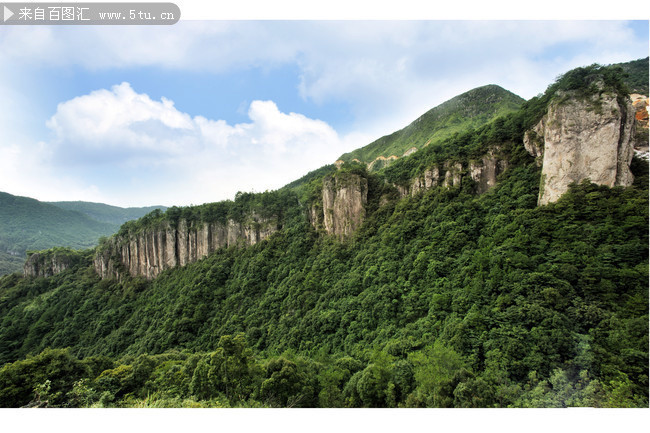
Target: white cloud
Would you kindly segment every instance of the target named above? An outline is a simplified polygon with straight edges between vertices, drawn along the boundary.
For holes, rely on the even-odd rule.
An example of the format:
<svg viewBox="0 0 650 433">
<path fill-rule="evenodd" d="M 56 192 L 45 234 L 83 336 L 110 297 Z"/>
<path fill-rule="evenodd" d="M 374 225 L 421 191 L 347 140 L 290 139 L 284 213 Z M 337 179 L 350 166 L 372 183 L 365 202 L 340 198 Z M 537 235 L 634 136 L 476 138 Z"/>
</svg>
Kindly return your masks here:
<svg viewBox="0 0 650 433">
<path fill-rule="evenodd" d="M 79 179 L 74 193 L 99 194 L 109 203 L 142 205 L 142 197 L 147 197 L 147 203 L 179 204 L 200 203 L 231 198 L 237 190 L 261 190 L 278 188 L 308 172 L 334 160 L 354 140 L 356 146 L 363 144 L 368 136 L 341 138 L 333 128 L 323 121 L 308 118 L 302 114 L 281 112 L 273 101 L 252 101 L 248 111 L 250 122 L 231 125 L 222 120 L 213 120 L 200 116 L 193 117 L 178 110 L 170 99 L 153 100 L 146 94 L 137 93 L 127 82 L 110 88 L 95 91 L 59 104 L 56 112 L 46 123 L 56 136 L 51 143 L 44 144 L 25 163 L 44 171 L 33 179 L 51 179 L 53 173 L 67 173 L 69 177 Z M 0 149 L 3 161 L 2 183 L 8 182 L 7 176 L 14 176 L 14 184 L 23 182 L 35 186 L 17 170 L 26 153 L 24 147 L 13 146 Z M 52 191 L 40 190 L 39 198 L 51 199 Z M 94 186 L 83 187 L 88 182 Z"/>
<path fill-rule="evenodd" d="M 170 157 L 194 150 L 197 144 L 196 125 L 189 115 L 178 111 L 172 102 L 164 98 L 160 101 L 154 101 L 144 94 L 137 94 L 128 83 L 113 86 L 111 90 L 101 89 L 59 104 L 56 113 L 47 121 L 47 125 L 54 133 L 56 138 L 53 144 L 57 149 L 57 156 L 59 160 L 67 162 L 76 160 L 85 164 L 103 162 L 133 163 L 137 159 L 150 163 L 155 162 L 163 155 Z"/>
<path fill-rule="evenodd" d="M 106 27 L 32 27 L 28 29 L 10 26 L 0 29 L 0 58 L 20 64 L 46 66 L 77 65 L 91 70 L 145 66 L 185 70 L 218 72 L 261 66 L 271 68 L 278 64 L 297 63 L 302 73 L 301 90 L 305 97 L 317 100 L 366 97 L 370 94 L 397 96 L 408 82 L 421 86 L 444 77 L 469 76 L 491 65 L 501 65 L 500 71 L 507 71 L 509 62 L 525 56 L 542 69 L 549 64 L 544 52 L 556 48 L 560 44 L 585 44 L 583 48 L 560 53 L 553 70 L 581 55 L 600 62 L 627 60 L 647 52 L 647 40 L 637 40 L 625 21 L 356 21 L 277 22 L 271 21 L 192 21 L 158 27 L 126 26 L 119 31 Z M 521 88 L 511 90 L 529 93 L 531 89 Z"/>
<path fill-rule="evenodd" d="M 0 144 L 0 180 L 1 190 L 15 195 L 31 197 L 51 201 L 81 200 L 90 201 L 107 201 L 109 197 L 103 194 L 96 185 L 81 181 L 68 174 L 66 170 L 58 170 L 50 164 L 52 154 L 48 145 L 41 142 L 34 144 L 24 143 Z"/>
</svg>

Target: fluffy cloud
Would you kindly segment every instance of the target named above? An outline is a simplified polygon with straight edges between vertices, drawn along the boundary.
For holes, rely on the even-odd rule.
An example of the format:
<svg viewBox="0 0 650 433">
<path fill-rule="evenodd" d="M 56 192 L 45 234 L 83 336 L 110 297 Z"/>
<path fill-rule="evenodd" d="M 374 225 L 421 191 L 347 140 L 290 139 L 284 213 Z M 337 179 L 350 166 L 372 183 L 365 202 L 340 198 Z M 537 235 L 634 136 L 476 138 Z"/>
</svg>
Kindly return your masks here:
<svg viewBox="0 0 650 433">
<path fill-rule="evenodd" d="M 163 156 L 171 157 L 195 150 L 199 138 L 196 132 L 196 125 L 190 116 L 177 110 L 172 102 L 164 98 L 160 101 L 153 101 L 147 95 L 136 93 L 127 82 L 114 86 L 109 90 L 101 89 L 65 102 L 58 105 L 56 114 L 47 121 L 47 125 L 54 133 L 56 138 L 52 145 L 56 146 L 58 159 L 66 163 L 78 161 L 84 164 L 92 164 L 105 162 L 116 163 L 132 163 L 138 160 L 144 163 L 155 163 Z"/>
<path fill-rule="evenodd" d="M 333 128 L 323 121 L 308 118 L 302 114 L 281 112 L 273 101 L 252 101 L 248 111 L 250 122 L 231 125 L 222 120 L 213 120 L 200 116 L 193 117 L 178 110 L 172 101 L 163 98 L 157 102 L 145 94 L 137 93 L 127 82 L 100 90 L 60 103 L 56 112 L 46 123 L 56 137 L 46 146 L 47 152 L 38 152 L 42 157 L 41 165 L 90 181 L 94 189 L 113 203 L 138 203 L 138 197 L 148 196 L 151 203 L 177 204 L 199 203 L 229 198 L 238 190 L 260 190 L 277 188 L 326 163 L 331 162 L 348 147 L 351 137 L 341 138 Z M 368 137 L 356 137 L 355 145 L 361 145 Z M 8 154 L 17 150 L 4 149 Z"/>
</svg>

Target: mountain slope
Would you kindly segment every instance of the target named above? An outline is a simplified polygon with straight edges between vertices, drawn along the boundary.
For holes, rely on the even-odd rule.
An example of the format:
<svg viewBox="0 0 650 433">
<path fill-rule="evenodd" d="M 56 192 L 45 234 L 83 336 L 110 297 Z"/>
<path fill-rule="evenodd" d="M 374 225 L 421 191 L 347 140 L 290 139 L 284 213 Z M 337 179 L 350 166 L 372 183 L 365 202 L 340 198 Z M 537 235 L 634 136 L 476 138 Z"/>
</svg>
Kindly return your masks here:
<svg viewBox="0 0 650 433">
<path fill-rule="evenodd" d="M 10 255 L 20 257 L 23 262 L 26 250 L 41 250 L 56 246 L 65 246 L 78 249 L 91 247 L 95 245 L 100 237 L 109 235 L 115 232 L 119 226 L 94 220 L 78 212 L 62 209 L 56 206 L 25 197 L 16 196 L 6 193 L 0 192 L 0 251 Z M 3 270 L 16 271 L 22 269 L 21 267 Z"/>
<path fill-rule="evenodd" d="M 401 157 L 408 151 L 414 147 L 420 149 L 432 142 L 446 138 L 457 132 L 484 124 L 498 117 L 513 111 L 520 107 L 524 99 L 496 85 L 489 85 L 476 88 L 451 99 L 430 110 L 406 127 L 389 135 L 383 137 L 359 149 L 341 156 L 340 160 L 347 162 L 356 159 L 365 164 L 370 164 L 376 161 L 370 169 L 374 171 L 379 169 L 386 165 L 383 158 L 388 158 L 392 156 Z"/>
<path fill-rule="evenodd" d="M 24 254 L 20 255 L 15 254 L 11 254 L 0 250 L 0 276 L 3 275 L 18 271 L 23 267 L 25 260 Z"/>
<path fill-rule="evenodd" d="M 612 65 L 615 66 L 619 66 L 629 75 L 623 79 L 625 83 L 628 86 L 630 93 L 636 93 L 648 96 L 649 88 L 649 56 L 644 59 L 639 59 L 634 61 Z"/>
<path fill-rule="evenodd" d="M 100 203 L 77 201 L 62 201 L 60 202 L 45 202 L 58 207 L 62 209 L 79 212 L 97 221 L 113 224 L 118 226 L 128 221 L 137 219 L 151 212 L 157 208 L 163 211 L 168 209 L 164 206 L 134 207 L 124 208 Z"/>
</svg>

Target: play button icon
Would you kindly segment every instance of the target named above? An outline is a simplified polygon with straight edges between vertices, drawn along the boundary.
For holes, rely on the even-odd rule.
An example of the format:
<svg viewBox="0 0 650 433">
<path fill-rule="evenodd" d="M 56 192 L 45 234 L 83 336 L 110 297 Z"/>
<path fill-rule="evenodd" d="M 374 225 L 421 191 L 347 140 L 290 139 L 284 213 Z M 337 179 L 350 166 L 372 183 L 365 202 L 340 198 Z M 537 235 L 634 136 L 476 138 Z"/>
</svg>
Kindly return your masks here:
<svg viewBox="0 0 650 433">
<path fill-rule="evenodd" d="M 4 16 L 3 21 L 5 22 L 9 19 L 15 14 L 5 6 L 4 7 Z"/>
</svg>

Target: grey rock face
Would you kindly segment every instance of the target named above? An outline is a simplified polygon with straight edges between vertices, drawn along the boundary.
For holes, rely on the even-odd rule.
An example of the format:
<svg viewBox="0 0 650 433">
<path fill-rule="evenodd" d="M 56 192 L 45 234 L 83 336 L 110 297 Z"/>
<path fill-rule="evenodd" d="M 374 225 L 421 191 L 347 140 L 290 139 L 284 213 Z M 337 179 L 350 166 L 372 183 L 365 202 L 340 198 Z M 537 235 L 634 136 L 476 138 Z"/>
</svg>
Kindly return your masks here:
<svg viewBox="0 0 650 433">
<path fill-rule="evenodd" d="M 177 266 L 182 266 L 198 261 L 220 248 L 231 246 L 249 246 L 267 238 L 279 229 L 277 218 L 261 218 L 254 214 L 241 223 L 229 219 L 226 224 L 201 222 L 191 227 L 186 220 L 180 220 L 175 229 L 167 221 L 160 227 L 146 229 L 139 233 L 125 238 L 113 237 L 106 248 L 97 251 L 94 260 L 95 271 L 103 278 L 121 278 L 123 273 L 127 272 L 133 276 L 142 276 L 148 279 L 154 278 L 167 269 Z"/>
<path fill-rule="evenodd" d="M 323 225 L 325 230 L 328 234 L 333 235 L 340 239 L 343 239 L 351 235 L 362 223 L 365 218 L 366 212 L 365 207 L 367 203 L 368 183 L 366 179 L 358 175 L 347 173 L 339 173 L 324 178 L 323 183 L 322 197 L 323 203 Z"/>
<path fill-rule="evenodd" d="M 463 166 L 460 162 L 446 162 L 441 166 L 445 176 L 441 176 L 441 171 L 437 165 L 426 170 L 419 176 L 412 179 L 410 184 L 406 186 L 398 185 L 395 186 L 401 199 L 407 196 L 415 196 L 420 193 L 440 185 L 446 188 L 458 187 L 462 184 Z M 497 176 L 506 170 L 508 166 L 507 159 L 501 154 L 501 150 L 497 147 L 492 147 L 480 160 L 470 162 L 468 167 L 469 175 L 478 184 L 477 193 L 484 193 L 495 185 Z"/>
<path fill-rule="evenodd" d="M 491 188 L 496 185 L 497 176 L 506 170 L 508 165 L 507 160 L 498 156 L 499 150 L 498 148 L 492 148 L 481 160 L 471 162 L 469 167 L 470 177 L 477 183 L 477 193 L 481 194 L 486 192 Z"/>
<path fill-rule="evenodd" d="M 69 268 L 75 261 L 65 253 L 55 253 L 51 254 L 45 253 L 34 253 L 29 256 L 26 261 L 23 268 L 23 276 L 40 277 L 50 277 L 62 272 Z"/>
<path fill-rule="evenodd" d="M 448 188 L 455 187 L 459 187 L 461 183 L 462 164 L 458 162 L 454 163 L 445 163 L 444 166 L 445 171 L 446 171 L 444 180 L 443 185 Z"/>
<path fill-rule="evenodd" d="M 631 185 L 634 179 L 629 167 L 633 155 L 634 129 L 634 113 L 631 103 L 619 104 L 616 95 L 605 93 L 599 98 L 597 94 L 587 101 L 569 97 L 550 104 L 546 115 L 536 127 L 536 135 L 543 137 L 543 153 L 542 176 L 538 205 L 544 205 L 555 201 L 568 190 L 569 184 L 587 179 L 594 183 L 611 187 Z"/>
</svg>

